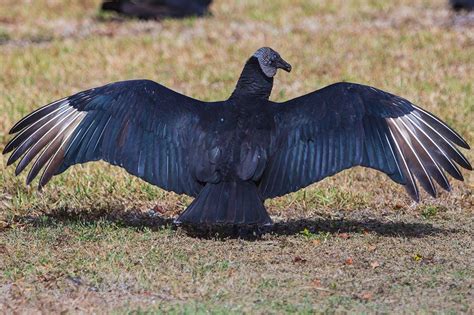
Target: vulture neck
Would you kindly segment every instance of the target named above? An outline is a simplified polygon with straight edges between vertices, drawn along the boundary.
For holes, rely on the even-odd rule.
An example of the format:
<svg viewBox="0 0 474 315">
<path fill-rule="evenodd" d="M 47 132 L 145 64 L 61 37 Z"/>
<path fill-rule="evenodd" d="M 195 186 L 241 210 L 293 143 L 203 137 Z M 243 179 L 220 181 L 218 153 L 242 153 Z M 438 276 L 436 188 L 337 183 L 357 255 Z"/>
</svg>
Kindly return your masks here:
<svg viewBox="0 0 474 315">
<path fill-rule="evenodd" d="M 256 57 L 251 57 L 246 63 L 241 74 L 234 91 L 230 98 L 238 98 L 247 97 L 263 99 L 268 99 L 271 93 L 273 85 L 273 79 L 266 76 L 261 69 Z"/>
</svg>

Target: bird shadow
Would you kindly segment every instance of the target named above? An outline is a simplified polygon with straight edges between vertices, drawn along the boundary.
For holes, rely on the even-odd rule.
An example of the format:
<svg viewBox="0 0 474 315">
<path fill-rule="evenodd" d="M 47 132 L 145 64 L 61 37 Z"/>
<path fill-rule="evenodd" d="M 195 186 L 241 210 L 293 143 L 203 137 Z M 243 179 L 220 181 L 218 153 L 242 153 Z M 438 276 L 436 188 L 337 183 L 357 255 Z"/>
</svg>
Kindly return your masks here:
<svg viewBox="0 0 474 315">
<path fill-rule="evenodd" d="M 92 224 L 102 221 L 112 223 L 119 227 L 133 227 L 139 229 L 149 229 L 155 231 L 167 229 L 184 231 L 188 236 L 207 239 L 232 239 L 259 240 L 265 235 L 288 236 L 301 234 L 309 236 L 313 234 L 322 233 L 338 234 L 343 233 L 371 233 L 387 237 L 421 238 L 430 235 L 458 233 L 456 229 L 436 227 L 429 223 L 419 222 L 388 221 L 381 219 L 370 219 L 364 218 L 356 219 L 324 217 L 286 220 L 277 222 L 267 227 L 260 227 L 250 226 L 246 227 L 225 225 L 221 226 L 190 226 L 176 225 L 173 219 L 160 216 L 153 212 L 131 211 L 111 211 L 103 209 L 71 209 L 59 208 L 42 215 L 32 216 L 14 216 L 13 223 L 36 227 L 43 227 L 63 225 L 86 224 Z"/>
</svg>

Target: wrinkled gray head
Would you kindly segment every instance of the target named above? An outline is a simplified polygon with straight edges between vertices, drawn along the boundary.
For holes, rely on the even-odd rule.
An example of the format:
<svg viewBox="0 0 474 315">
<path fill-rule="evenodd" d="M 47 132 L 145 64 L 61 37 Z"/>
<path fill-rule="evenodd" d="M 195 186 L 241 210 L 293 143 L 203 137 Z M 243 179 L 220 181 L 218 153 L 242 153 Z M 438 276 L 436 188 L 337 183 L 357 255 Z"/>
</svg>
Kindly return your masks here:
<svg viewBox="0 0 474 315">
<path fill-rule="evenodd" d="M 276 73 L 279 68 L 289 72 L 291 71 L 291 65 L 281 58 L 279 53 L 268 47 L 262 47 L 255 52 L 253 56 L 258 59 L 259 64 L 264 74 L 268 77 L 273 77 Z"/>
</svg>

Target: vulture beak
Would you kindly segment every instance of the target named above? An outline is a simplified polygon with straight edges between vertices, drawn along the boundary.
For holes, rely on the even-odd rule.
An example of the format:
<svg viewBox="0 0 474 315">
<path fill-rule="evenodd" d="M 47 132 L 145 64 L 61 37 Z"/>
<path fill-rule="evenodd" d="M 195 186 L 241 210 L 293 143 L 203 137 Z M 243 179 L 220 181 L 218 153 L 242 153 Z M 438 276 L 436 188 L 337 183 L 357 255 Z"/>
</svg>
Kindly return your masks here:
<svg viewBox="0 0 474 315">
<path fill-rule="evenodd" d="M 292 66 L 280 57 L 280 58 L 276 63 L 277 68 L 279 68 L 285 70 L 287 72 L 291 72 Z"/>
</svg>

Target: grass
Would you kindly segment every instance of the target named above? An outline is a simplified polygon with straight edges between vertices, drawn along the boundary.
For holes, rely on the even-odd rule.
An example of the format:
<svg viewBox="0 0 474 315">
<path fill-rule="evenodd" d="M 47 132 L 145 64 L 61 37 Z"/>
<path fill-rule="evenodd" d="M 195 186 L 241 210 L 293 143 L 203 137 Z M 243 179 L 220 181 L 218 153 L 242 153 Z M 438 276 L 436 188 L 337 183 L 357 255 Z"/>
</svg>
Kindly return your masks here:
<svg viewBox="0 0 474 315">
<path fill-rule="evenodd" d="M 52 181 L 42 193 L 24 185 L 25 175 L 16 177 L 3 156 L 0 160 L 0 312 L 21 312 L 200 313 L 342 313 L 346 312 L 365 313 L 468 313 L 473 311 L 474 252 L 472 239 L 474 202 L 472 173 L 465 173 L 465 183 L 454 183 L 452 192 L 433 199 L 424 194 L 422 202 L 414 205 L 400 188 L 378 172 L 360 169 L 346 171 L 304 190 L 266 202 L 275 223 L 271 232 L 254 241 L 217 236 L 198 238 L 170 225 L 170 220 L 186 207 L 192 199 L 155 188 L 103 162 L 74 167 Z M 405 97 L 442 117 L 472 144 L 474 140 L 474 81 L 472 25 L 457 25 L 444 1 L 408 0 L 390 2 L 364 0 L 338 1 L 252 1 L 213 1 L 213 16 L 202 19 L 165 20 L 158 23 L 123 20 L 97 14 L 99 1 L 6 1 L 0 2 L 0 150 L 9 139 L 7 133 L 12 124 L 34 108 L 77 91 L 117 80 L 148 77 L 182 93 L 205 100 L 220 100 L 230 95 L 245 59 L 259 47 L 266 45 L 276 48 L 293 66 L 293 73 L 277 75 L 272 100 L 290 99 L 336 81 L 347 80 L 373 85 Z M 468 150 L 467 157 L 473 162 L 474 154 Z"/>
</svg>

